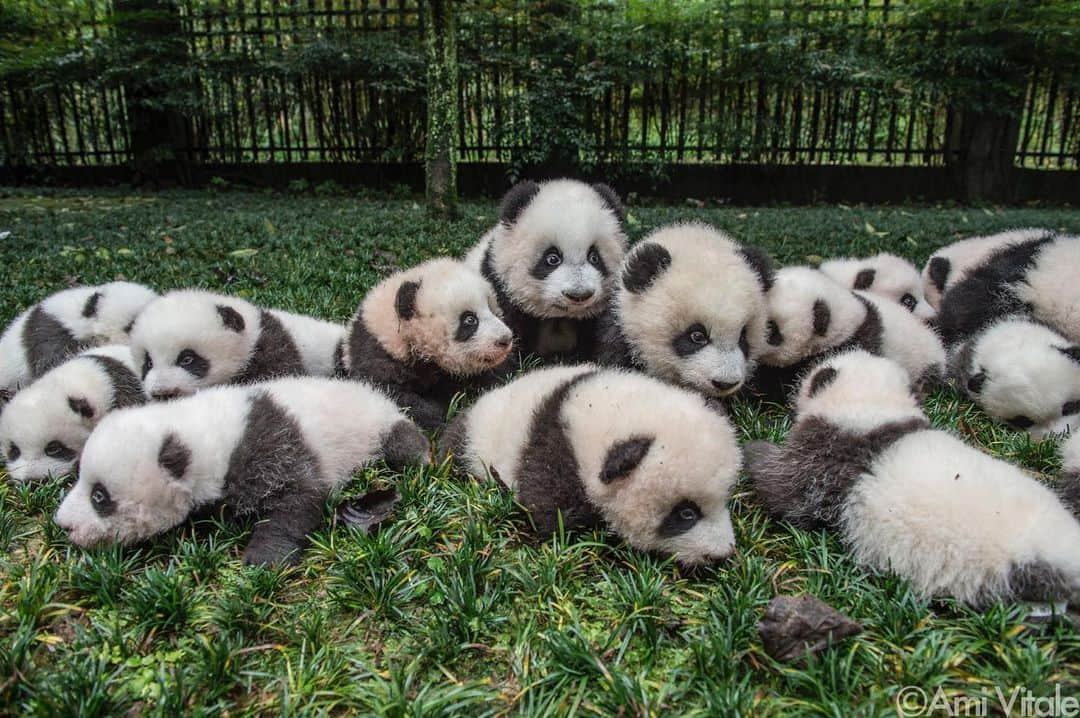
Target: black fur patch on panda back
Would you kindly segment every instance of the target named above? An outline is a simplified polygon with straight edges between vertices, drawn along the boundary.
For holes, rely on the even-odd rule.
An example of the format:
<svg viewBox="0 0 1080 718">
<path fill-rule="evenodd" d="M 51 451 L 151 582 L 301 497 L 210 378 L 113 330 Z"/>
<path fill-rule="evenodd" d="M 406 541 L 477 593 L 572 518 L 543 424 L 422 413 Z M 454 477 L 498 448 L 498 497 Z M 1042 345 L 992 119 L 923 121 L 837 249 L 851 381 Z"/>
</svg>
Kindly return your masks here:
<svg viewBox="0 0 1080 718">
<path fill-rule="evenodd" d="M 654 442 L 654 437 L 640 436 L 618 442 L 609 448 L 600 475 L 600 481 L 605 484 L 624 478 L 630 474 L 644 459 Z"/>
<path fill-rule="evenodd" d="M 109 406 L 109 410 L 114 410 L 143 404 L 146 400 L 143 386 L 137 375 L 121 362 L 111 357 L 90 355 L 91 359 L 95 361 L 107 376 L 112 388 L 112 400 Z"/>
<path fill-rule="evenodd" d="M 95 291 L 87 299 L 82 310 L 82 316 L 85 318 L 94 318 L 97 314 L 99 301 L 103 295 L 103 293 L 99 291 Z"/>
<path fill-rule="evenodd" d="M 962 344 L 949 356 L 947 367 L 949 378 L 963 391 L 970 393 L 978 393 L 982 383 L 973 388 L 968 386 L 970 381 L 973 377 L 972 370 L 972 361 L 975 348 L 979 337 L 973 337 Z"/>
<path fill-rule="evenodd" d="M 745 462 L 754 490 L 770 515 L 802 529 L 837 528 L 851 489 L 860 476 L 869 471 L 873 463 L 880 454 L 899 439 L 909 434 L 930 427 L 925 419 L 917 418 L 886 424 L 864 434 L 858 434 L 832 424 L 820 417 L 811 416 L 797 423 L 783 447 L 760 441 L 751 442 L 744 449 Z"/>
<path fill-rule="evenodd" d="M 625 222 L 626 216 L 625 208 L 618 195 L 613 188 L 604 183 L 594 183 L 591 188 L 599 194 L 605 205 L 616 217 L 621 225 Z"/>
<path fill-rule="evenodd" d="M 596 373 L 588 372 L 566 382 L 550 394 L 538 407 L 531 420 L 527 443 L 522 451 L 517 470 L 517 499 L 529 512 L 539 533 L 548 534 L 557 532 L 560 513 L 565 529 L 590 527 L 598 523 L 598 516 L 586 495 L 579 467 L 561 415 L 563 405 L 572 389 Z"/>
<path fill-rule="evenodd" d="M 512 227 L 525 209 L 540 191 L 540 185 L 530 179 L 515 184 L 502 198 L 500 208 L 500 222 L 507 227 Z"/>
<path fill-rule="evenodd" d="M 235 309 L 226 305 L 217 305 L 216 309 L 223 324 L 226 328 L 239 334 L 245 330 L 246 323 L 241 314 Z"/>
<path fill-rule="evenodd" d="M 772 259 L 764 250 L 753 246 L 740 246 L 739 252 L 743 259 L 755 273 L 764 292 L 768 292 L 774 284 L 775 272 Z"/>
<path fill-rule="evenodd" d="M 395 310 L 399 318 L 406 321 L 410 320 L 415 316 L 416 310 L 416 301 L 420 286 L 420 282 L 414 281 L 405 281 L 399 287 L 395 296 Z"/>
<path fill-rule="evenodd" d="M 380 446 L 380 455 L 391 469 L 399 471 L 410 465 L 419 465 L 428 463 L 428 456 L 431 447 L 427 439 L 414 423 L 403 419 L 395 422 L 382 438 Z"/>
<path fill-rule="evenodd" d="M 951 261 L 945 257 L 939 256 L 931 257 L 928 267 L 927 276 L 939 292 L 943 292 L 945 288 L 951 269 Z"/>
<path fill-rule="evenodd" d="M 458 413 L 454 418 L 439 434 L 436 452 L 437 461 L 441 464 L 452 456 L 460 462 L 468 448 L 468 410 Z"/>
<path fill-rule="evenodd" d="M 670 267 L 672 260 L 671 255 L 667 249 L 660 245 L 652 242 L 647 242 L 634 250 L 628 258 L 622 273 L 622 282 L 626 290 L 635 294 L 639 294 L 643 292 L 661 275 Z"/>
<path fill-rule="evenodd" d="M 1063 572 L 1044 562 L 1036 561 L 1030 563 L 1015 565 L 1010 568 L 1008 579 L 1009 593 L 1013 599 L 1027 601 L 1052 601 L 1070 598 L 1070 589 Z M 992 602 L 996 597 L 988 596 L 985 601 Z"/>
<path fill-rule="evenodd" d="M 813 331 L 816 336 L 826 336 L 831 320 L 831 311 L 827 303 L 823 300 L 815 300 L 812 308 L 813 322 Z"/>
<path fill-rule="evenodd" d="M 266 310 L 260 310 L 260 332 L 250 359 L 246 367 L 231 383 L 237 384 L 252 383 L 282 376 L 300 376 L 306 374 L 306 370 L 295 342 L 279 320 Z"/>
<path fill-rule="evenodd" d="M 1078 521 L 1080 521 L 1080 467 L 1071 468 L 1066 466 L 1060 477 L 1057 489 L 1057 493 L 1063 504 Z"/>
<path fill-rule="evenodd" d="M 336 345 L 333 354 L 333 376 L 337 378 L 346 378 L 348 374 L 345 364 L 345 357 L 344 352 L 346 339 L 341 339 Z"/>
<path fill-rule="evenodd" d="M 23 326 L 22 333 L 22 341 L 32 378 L 37 378 L 67 358 L 83 349 L 82 345 L 62 323 L 38 305 L 34 307 Z"/>
<path fill-rule="evenodd" d="M 191 451 L 175 434 L 170 433 L 165 438 L 159 450 L 158 463 L 164 468 L 177 480 L 182 480 L 190 464 L 191 458 Z"/>
</svg>

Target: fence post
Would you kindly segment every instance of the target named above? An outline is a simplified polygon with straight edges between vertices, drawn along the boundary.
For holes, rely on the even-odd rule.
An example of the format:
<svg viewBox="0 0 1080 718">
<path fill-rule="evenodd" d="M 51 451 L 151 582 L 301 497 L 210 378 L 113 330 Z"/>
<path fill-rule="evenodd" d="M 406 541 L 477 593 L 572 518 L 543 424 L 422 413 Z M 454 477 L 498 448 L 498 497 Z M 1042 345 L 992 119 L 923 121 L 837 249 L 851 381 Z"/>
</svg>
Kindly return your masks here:
<svg viewBox="0 0 1080 718">
<path fill-rule="evenodd" d="M 425 41 L 427 60 L 427 132 L 425 158 L 426 195 L 429 211 L 441 216 L 454 216 L 457 211 L 457 149 L 455 137 L 459 117 L 457 48 L 454 15 L 454 0 L 424 0 L 425 24 Z"/>
</svg>

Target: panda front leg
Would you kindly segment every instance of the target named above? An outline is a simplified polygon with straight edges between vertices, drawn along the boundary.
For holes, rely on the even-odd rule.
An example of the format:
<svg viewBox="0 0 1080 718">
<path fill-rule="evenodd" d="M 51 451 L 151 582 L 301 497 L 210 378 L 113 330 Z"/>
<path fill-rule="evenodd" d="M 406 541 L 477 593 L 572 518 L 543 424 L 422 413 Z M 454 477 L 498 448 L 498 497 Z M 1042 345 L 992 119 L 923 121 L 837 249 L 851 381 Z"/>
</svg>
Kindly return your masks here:
<svg viewBox="0 0 1080 718">
<path fill-rule="evenodd" d="M 312 480 L 292 492 L 287 492 L 266 508 L 253 530 L 251 537 L 244 552 L 243 561 L 249 565 L 288 566 L 296 565 L 311 533 L 321 525 L 328 494 L 317 487 Z"/>
<path fill-rule="evenodd" d="M 407 411 L 411 419 L 424 430 L 430 431 L 440 428 L 445 422 L 449 406 L 431 397 L 426 397 L 409 390 L 399 389 L 393 392 L 393 399 L 401 409 Z"/>
</svg>

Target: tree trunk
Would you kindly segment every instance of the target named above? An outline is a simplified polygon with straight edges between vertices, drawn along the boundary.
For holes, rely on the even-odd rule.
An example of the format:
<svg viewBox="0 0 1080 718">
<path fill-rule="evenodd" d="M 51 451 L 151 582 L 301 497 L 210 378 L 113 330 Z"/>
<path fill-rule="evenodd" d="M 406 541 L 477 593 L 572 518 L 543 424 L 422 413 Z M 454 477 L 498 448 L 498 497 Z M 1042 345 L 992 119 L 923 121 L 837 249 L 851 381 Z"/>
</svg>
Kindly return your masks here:
<svg viewBox="0 0 1080 718">
<path fill-rule="evenodd" d="M 440 216 L 455 216 L 457 212 L 457 150 L 455 138 L 460 108 L 458 102 L 458 69 L 454 13 L 454 0 L 428 0 L 425 4 L 425 39 L 427 59 L 427 139 L 425 151 L 426 194 L 429 211 Z"/>
<path fill-rule="evenodd" d="M 985 200 L 997 202 L 1012 202 L 1015 186 L 1014 160 L 1020 134 L 1020 114 L 1003 111 L 981 111 L 970 109 L 952 111 L 950 133 L 947 139 L 946 162 L 964 200 Z"/>
</svg>

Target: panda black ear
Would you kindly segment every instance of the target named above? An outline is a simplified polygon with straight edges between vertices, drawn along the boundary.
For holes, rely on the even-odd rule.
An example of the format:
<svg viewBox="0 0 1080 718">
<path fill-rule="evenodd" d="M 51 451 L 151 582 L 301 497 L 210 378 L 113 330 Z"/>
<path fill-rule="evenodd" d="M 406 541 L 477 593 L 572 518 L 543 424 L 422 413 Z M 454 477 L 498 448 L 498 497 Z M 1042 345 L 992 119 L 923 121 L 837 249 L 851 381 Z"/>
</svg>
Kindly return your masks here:
<svg viewBox="0 0 1080 718">
<path fill-rule="evenodd" d="M 813 330 L 816 336 L 825 336 L 828 330 L 831 320 L 831 312 L 826 302 L 819 299 L 814 302 L 813 309 Z"/>
<path fill-rule="evenodd" d="M 857 273 L 854 282 L 853 288 L 857 290 L 865 290 L 872 286 L 876 276 L 876 269 L 863 269 Z"/>
<path fill-rule="evenodd" d="M 609 185 L 602 183 L 595 183 L 591 186 L 601 197 L 605 204 L 615 215 L 621 224 L 625 222 L 626 216 L 625 208 L 618 195 Z"/>
<path fill-rule="evenodd" d="M 412 319 L 416 312 L 416 298 L 420 287 L 420 283 L 415 281 L 405 281 L 399 287 L 396 294 L 395 303 L 395 308 L 399 318 L 406 321 Z"/>
<path fill-rule="evenodd" d="M 825 367 L 815 372 L 811 379 L 808 391 L 808 397 L 812 397 L 835 381 L 838 375 L 838 370 L 833 367 Z"/>
<path fill-rule="evenodd" d="M 766 342 L 771 346 L 779 346 L 783 344 L 784 338 L 776 320 L 769 319 L 767 323 L 768 334 Z"/>
<path fill-rule="evenodd" d="M 5 389 L 0 391 L 0 412 L 2 412 L 3 408 L 9 403 L 13 396 L 13 393 Z"/>
<path fill-rule="evenodd" d="M 504 196 L 501 202 L 500 215 L 500 222 L 507 227 L 512 227 L 520 215 L 533 199 L 540 192 L 540 185 L 533 181 L 527 180 L 514 185 Z"/>
<path fill-rule="evenodd" d="M 190 463 L 191 455 L 190 449 L 183 444 L 175 434 L 171 433 L 164 438 L 158 457 L 159 464 L 171 474 L 176 480 L 182 480 Z"/>
<path fill-rule="evenodd" d="M 757 247 L 749 246 L 741 246 L 739 251 L 744 260 L 756 274 L 764 292 L 768 292 L 771 288 L 774 282 L 775 275 L 773 262 L 770 256 L 763 250 Z"/>
<path fill-rule="evenodd" d="M 101 291 L 96 291 L 89 296 L 82 310 L 82 316 L 85 318 L 91 318 L 97 315 L 99 301 L 103 295 Z"/>
<path fill-rule="evenodd" d="M 604 484 L 609 484 L 616 480 L 627 476 L 637 467 L 646 456 L 654 441 L 654 437 L 635 437 L 630 439 L 616 443 L 609 449 L 600 474 L 600 481 Z"/>
<path fill-rule="evenodd" d="M 931 259 L 928 266 L 928 277 L 934 285 L 939 291 L 943 291 L 951 269 L 951 262 L 946 258 L 938 256 Z"/>
<path fill-rule="evenodd" d="M 1080 363 L 1080 346 L 1073 345 L 1065 348 L 1058 347 L 1058 351 L 1074 361 Z"/>
<path fill-rule="evenodd" d="M 241 314 L 234 308 L 224 305 L 217 305 L 216 309 L 225 327 L 239 334 L 244 331 L 246 324 Z"/>
<path fill-rule="evenodd" d="M 627 291 L 637 294 L 642 292 L 671 265 L 672 258 L 669 252 L 661 245 L 649 242 L 641 245 L 634 249 L 627 259 L 622 274 L 623 284 Z"/>
<path fill-rule="evenodd" d="M 72 411 L 86 419 L 91 419 L 94 415 L 94 411 L 87 399 L 80 397 L 68 397 L 68 404 Z"/>
<path fill-rule="evenodd" d="M 976 394 L 980 393 L 985 382 L 986 376 L 985 372 L 980 371 L 969 378 L 966 385 L 968 391 L 973 394 Z"/>
</svg>

